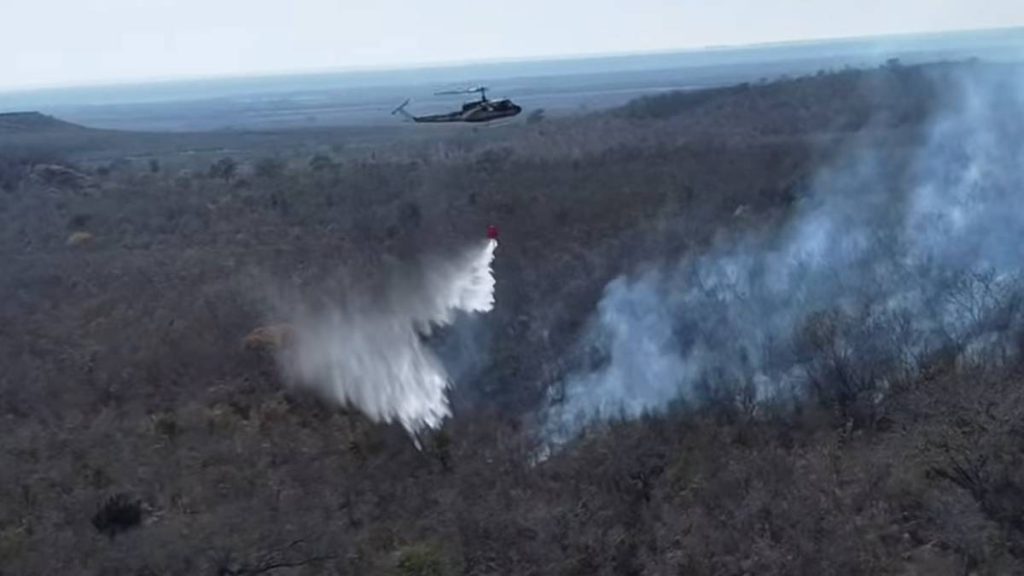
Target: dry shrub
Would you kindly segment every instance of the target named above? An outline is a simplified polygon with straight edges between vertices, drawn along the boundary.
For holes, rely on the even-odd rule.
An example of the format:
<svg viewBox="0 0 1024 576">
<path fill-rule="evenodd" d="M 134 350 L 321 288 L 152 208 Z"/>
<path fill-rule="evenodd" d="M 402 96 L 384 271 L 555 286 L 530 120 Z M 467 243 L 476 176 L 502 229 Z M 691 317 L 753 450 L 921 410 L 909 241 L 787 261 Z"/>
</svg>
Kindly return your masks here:
<svg viewBox="0 0 1024 576">
<path fill-rule="evenodd" d="M 295 328 L 288 324 L 274 324 L 276 325 L 261 326 L 251 331 L 244 339 L 244 347 L 249 350 L 274 352 L 282 349 L 290 345 L 295 340 Z"/>
<path fill-rule="evenodd" d="M 31 175 L 35 180 L 44 184 L 64 188 L 75 190 L 79 190 L 91 184 L 89 178 L 84 174 L 72 168 L 65 166 L 54 164 L 44 164 L 35 166 L 32 170 Z"/>
<path fill-rule="evenodd" d="M 81 231 L 76 231 L 69 236 L 66 241 L 66 245 L 72 247 L 83 247 L 91 245 L 95 242 L 95 236 L 89 232 Z"/>
<path fill-rule="evenodd" d="M 110 498 L 101 506 L 92 519 L 92 523 L 96 530 L 110 537 L 114 537 L 121 532 L 139 526 L 142 520 L 142 510 L 141 503 L 126 494 L 116 494 Z"/>
</svg>

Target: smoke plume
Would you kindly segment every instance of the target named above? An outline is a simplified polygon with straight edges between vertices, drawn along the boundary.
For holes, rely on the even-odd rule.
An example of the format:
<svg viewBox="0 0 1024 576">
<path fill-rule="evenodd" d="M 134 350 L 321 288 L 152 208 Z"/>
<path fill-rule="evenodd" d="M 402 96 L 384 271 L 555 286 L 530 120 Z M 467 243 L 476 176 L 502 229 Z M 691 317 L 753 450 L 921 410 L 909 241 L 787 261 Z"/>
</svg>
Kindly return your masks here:
<svg viewBox="0 0 1024 576">
<path fill-rule="evenodd" d="M 1014 336 L 1022 325 L 1018 275 L 1024 263 L 1024 83 L 1019 68 L 989 70 L 984 66 L 965 66 L 941 80 L 947 97 L 932 121 L 910 147 L 885 134 L 864 138 L 839 161 L 819 173 L 787 224 L 776 230 L 748 232 L 718 243 L 703 253 L 686 255 L 679 263 L 617 278 L 607 286 L 583 345 L 592 361 L 568 376 L 547 415 L 547 436 L 563 440 L 593 418 L 623 415 L 630 417 L 663 409 L 672 402 L 697 403 L 724 393 L 757 404 L 771 399 L 816 397 L 843 406 L 876 402 L 901 378 L 912 378 L 918 369 L 941 353 L 953 354 L 958 362 L 995 362 L 1017 353 Z"/>
<path fill-rule="evenodd" d="M 301 385 L 312 387 L 342 404 L 353 406 L 375 421 L 382 422 L 398 421 L 413 435 L 425 428 L 437 428 L 450 413 L 447 395 L 451 382 L 443 364 L 423 340 L 437 328 L 451 324 L 459 313 L 487 313 L 493 308 L 495 280 L 491 267 L 497 242 L 490 239 L 452 256 L 428 258 L 417 264 L 393 271 L 383 286 L 337 295 L 327 305 L 301 311 L 295 324 L 295 343 L 283 354 L 282 361 L 286 374 Z"/>
</svg>

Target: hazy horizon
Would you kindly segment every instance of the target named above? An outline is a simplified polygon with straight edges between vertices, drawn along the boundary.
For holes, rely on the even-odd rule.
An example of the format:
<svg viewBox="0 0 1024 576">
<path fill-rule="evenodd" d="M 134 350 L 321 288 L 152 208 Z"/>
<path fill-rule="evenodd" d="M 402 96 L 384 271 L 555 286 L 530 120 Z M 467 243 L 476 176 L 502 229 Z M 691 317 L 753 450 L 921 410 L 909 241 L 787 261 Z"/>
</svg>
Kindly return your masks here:
<svg viewBox="0 0 1024 576">
<path fill-rule="evenodd" d="M 727 0 L 708 6 L 689 0 L 637 0 L 626 10 L 613 0 L 575 1 L 553 4 L 538 0 L 525 0 L 506 6 L 463 0 L 442 0 L 426 11 L 410 0 L 372 6 L 322 0 L 299 0 L 284 12 L 268 2 L 225 0 L 212 5 L 196 0 L 85 0 L 73 3 L 60 0 L 42 0 L 12 8 L 11 21 L 23 22 L 0 38 L 0 49 L 15 56 L 0 63 L 0 91 L 299 74 L 370 71 L 469 65 L 478 63 L 583 58 L 885 36 L 1012 28 L 1024 25 L 1024 10 L 1015 0 L 991 0 L 983 12 L 967 0 L 860 0 L 827 0 L 810 5 L 804 0 L 780 0 L 769 5 L 751 0 Z"/>
<path fill-rule="evenodd" d="M 0 93 L 10 93 L 69 88 L 111 88 L 155 84 L 169 84 L 225 80 L 246 80 L 295 76 L 308 76 L 340 74 L 380 73 L 459 68 L 507 64 L 524 64 L 566 61 L 582 61 L 596 59 L 613 59 L 678 54 L 726 51 L 805 45 L 805 44 L 883 41 L 958 34 L 1012 32 L 1019 31 L 1024 35 L 1024 25 L 1007 27 L 969 28 L 874 35 L 863 35 L 832 37 L 821 37 L 736 44 L 724 44 L 654 50 L 557 54 L 517 57 L 503 57 L 463 60 L 422 62 L 325 68 L 311 68 L 264 70 L 246 73 L 214 73 L 207 75 L 190 75 L 159 77 L 143 77 L 118 80 L 98 81 L 69 84 L 58 83 L 11 87 L 0 84 Z"/>
</svg>

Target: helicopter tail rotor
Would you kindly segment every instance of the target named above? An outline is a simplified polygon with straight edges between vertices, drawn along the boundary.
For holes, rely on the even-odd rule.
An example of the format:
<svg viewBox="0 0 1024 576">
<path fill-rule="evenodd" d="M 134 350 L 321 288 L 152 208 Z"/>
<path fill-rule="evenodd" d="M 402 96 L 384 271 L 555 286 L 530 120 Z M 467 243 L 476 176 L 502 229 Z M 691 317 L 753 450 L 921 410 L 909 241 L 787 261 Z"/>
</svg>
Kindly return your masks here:
<svg viewBox="0 0 1024 576">
<path fill-rule="evenodd" d="M 394 109 L 391 114 L 393 115 L 400 114 L 408 119 L 413 119 L 413 117 L 410 113 L 406 111 L 406 108 L 410 102 L 410 99 L 406 99 L 403 103 Z"/>
</svg>

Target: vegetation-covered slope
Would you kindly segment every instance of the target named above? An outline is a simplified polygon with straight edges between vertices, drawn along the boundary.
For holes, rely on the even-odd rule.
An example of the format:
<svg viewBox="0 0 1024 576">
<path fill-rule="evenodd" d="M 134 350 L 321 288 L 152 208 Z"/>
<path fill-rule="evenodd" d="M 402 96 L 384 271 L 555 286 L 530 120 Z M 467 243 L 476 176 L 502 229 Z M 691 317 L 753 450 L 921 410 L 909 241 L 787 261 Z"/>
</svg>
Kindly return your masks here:
<svg viewBox="0 0 1024 576">
<path fill-rule="evenodd" d="M 554 387 L 576 361 L 577 344 L 607 282 L 641 263 L 669 260 L 747 229 L 771 228 L 787 221 L 818 170 L 868 132 L 901 174 L 908 169 L 949 70 L 890 67 L 636 102 L 620 112 L 532 124 L 503 131 L 446 133 L 434 140 L 345 147 L 345 137 L 325 132 L 238 136 L 252 146 L 230 156 L 220 149 L 185 162 L 178 153 L 115 162 L 87 147 L 35 146 L 31 155 L 7 154 L 0 183 L 0 484 L 0 572 L 15 574 L 847 574 L 1004 574 L 1021 570 L 1024 548 L 1020 370 L 1015 361 L 965 366 L 939 354 L 920 375 L 885 397 L 869 419 L 855 419 L 834 401 L 808 402 L 795 411 L 777 411 L 724 396 L 657 416 L 596 426 L 544 460 L 536 421 Z M 399 427 L 382 425 L 283 385 L 267 352 L 245 346 L 245 337 L 255 327 L 285 321 L 263 305 L 268 288 L 323 294 L 339 276 L 371 276 L 387 258 L 403 259 L 480 236 L 490 222 L 503 228 L 496 265 L 498 305 L 471 337 L 486 344 L 486 357 L 460 375 L 454 392 L 455 416 L 418 451 Z M 266 154 L 265 136 L 280 154 Z"/>
</svg>

